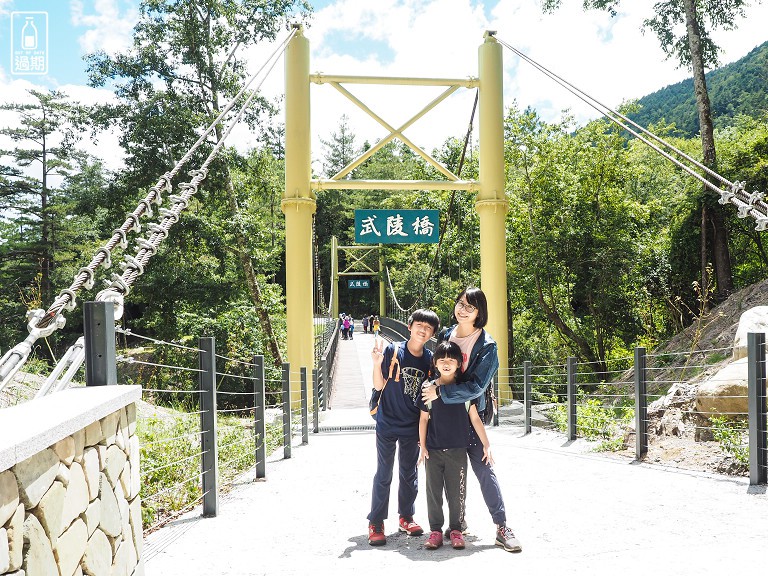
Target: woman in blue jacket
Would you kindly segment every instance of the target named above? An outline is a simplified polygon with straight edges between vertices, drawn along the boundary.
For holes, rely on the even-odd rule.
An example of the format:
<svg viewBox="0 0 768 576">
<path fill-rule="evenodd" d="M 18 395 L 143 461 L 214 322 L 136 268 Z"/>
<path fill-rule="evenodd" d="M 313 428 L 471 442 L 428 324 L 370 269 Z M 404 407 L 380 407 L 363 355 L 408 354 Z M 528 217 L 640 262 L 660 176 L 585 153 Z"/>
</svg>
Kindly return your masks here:
<svg viewBox="0 0 768 576">
<path fill-rule="evenodd" d="M 424 388 L 422 397 L 425 402 L 435 400 L 439 394 L 445 404 L 461 403 L 478 398 L 477 410 L 481 415 L 486 408 L 484 394 L 499 366 L 497 344 L 484 329 L 488 319 L 487 298 L 480 288 L 468 287 L 456 298 L 453 315 L 457 323 L 443 331 L 439 339 L 452 341 L 459 345 L 463 354 L 463 369 L 461 377 L 456 384 L 437 387 L 431 386 Z M 521 552 L 521 546 L 513 532 L 506 524 L 505 508 L 498 480 L 492 467 L 483 463 L 483 446 L 472 429 L 467 452 L 471 465 L 480 485 L 483 497 L 496 526 L 496 544 L 511 552 Z"/>
</svg>

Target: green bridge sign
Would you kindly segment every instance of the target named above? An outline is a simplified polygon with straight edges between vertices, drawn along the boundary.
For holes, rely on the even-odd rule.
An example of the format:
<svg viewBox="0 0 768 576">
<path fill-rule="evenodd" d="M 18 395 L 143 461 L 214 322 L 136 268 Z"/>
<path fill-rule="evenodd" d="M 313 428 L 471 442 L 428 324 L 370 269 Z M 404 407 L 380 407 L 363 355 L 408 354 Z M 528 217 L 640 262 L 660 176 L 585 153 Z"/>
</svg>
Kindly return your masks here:
<svg viewBox="0 0 768 576">
<path fill-rule="evenodd" d="M 348 289 L 366 289 L 370 288 L 370 279 L 348 279 Z"/>
<path fill-rule="evenodd" d="M 439 210 L 419 210 L 405 209 L 403 210 L 355 210 L 355 242 L 361 244 L 425 243 L 439 243 Z"/>
</svg>

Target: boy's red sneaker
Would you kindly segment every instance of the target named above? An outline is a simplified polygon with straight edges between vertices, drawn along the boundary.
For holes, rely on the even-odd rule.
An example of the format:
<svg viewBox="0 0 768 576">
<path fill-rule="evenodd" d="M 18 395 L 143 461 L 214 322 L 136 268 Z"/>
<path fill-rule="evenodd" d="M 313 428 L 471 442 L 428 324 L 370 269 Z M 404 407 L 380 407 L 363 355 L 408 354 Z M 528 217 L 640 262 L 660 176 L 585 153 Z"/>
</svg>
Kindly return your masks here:
<svg viewBox="0 0 768 576">
<path fill-rule="evenodd" d="M 441 531 L 432 531 L 427 539 L 424 544 L 424 548 L 433 550 L 438 548 L 443 545 L 443 539 Z"/>
<path fill-rule="evenodd" d="M 399 520 L 399 531 L 404 532 L 410 536 L 417 536 L 423 534 L 423 529 L 410 518 L 403 517 L 401 516 Z"/>
<path fill-rule="evenodd" d="M 384 533 L 384 527 L 383 523 L 369 523 L 369 536 L 368 540 L 370 546 L 381 546 L 385 545 L 387 541 L 386 536 Z"/>
</svg>

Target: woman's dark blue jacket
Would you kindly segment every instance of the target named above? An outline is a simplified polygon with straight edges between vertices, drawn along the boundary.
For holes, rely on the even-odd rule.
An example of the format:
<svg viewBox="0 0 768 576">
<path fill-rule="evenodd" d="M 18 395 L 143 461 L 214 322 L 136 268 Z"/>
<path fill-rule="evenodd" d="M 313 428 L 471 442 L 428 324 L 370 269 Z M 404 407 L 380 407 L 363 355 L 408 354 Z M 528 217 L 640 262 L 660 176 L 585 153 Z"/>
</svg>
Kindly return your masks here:
<svg viewBox="0 0 768 576">
<path fill-rule="evenodd" d="M 473 347 L 470 356 L 466 372 L 462 373 L 456 384 L 441 386 L 440 395 L 444 402 L 448 404 L 455 404 L 478 398 L 477 407 L 479 412 L 485 409 L 485 400 L 483 392 L 490 383 L 492 378 L 498 369 L 499 364 L 496 341 L 482 328 L 481 333 Z M 448 328 L 441 333 L 439 340 L 448 340 L 457 325 Z"/>
</svg>

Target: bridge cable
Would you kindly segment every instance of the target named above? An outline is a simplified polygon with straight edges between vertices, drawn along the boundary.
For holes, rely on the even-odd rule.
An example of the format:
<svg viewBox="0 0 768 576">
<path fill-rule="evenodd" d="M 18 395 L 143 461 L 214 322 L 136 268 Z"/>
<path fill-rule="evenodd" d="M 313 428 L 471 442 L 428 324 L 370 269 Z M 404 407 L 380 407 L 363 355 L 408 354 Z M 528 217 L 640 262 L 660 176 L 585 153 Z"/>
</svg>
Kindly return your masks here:
<svg viewBox="0 0 768 576">
<path fill-rule="evenodd" d="M 46 313 L 39 309 L 27 311 L 29 337 L 6 352 L 0 360 L 0 391 L 6 386 L 29 357 L 34 342 L 41 337 L 46 337 L 66 324 L 63 312 L 73 310 L 76 305 L 76 292 L 82 288 L 91 289 L 94 284 L 94 274 L 99 265 L 111 268 L 111 252 L 118 244 L 124 249 L 128 248 L 127 233 L 141 231 L 140 216 L 152 216 L 151 203 L 159 206 L 162 202 L 161 191 L 172 192 L 172 179 L 189 160 L 196 149 L 202 144 L 259 75 L 269 65 L 268 70 L 255 89 L 247 98 L 220 140 L 198 170 L 191 170 L 192 180 L 177 186 L 184 192 L 177 196 L 171 195 L 170 200 L 175 204 L 171 209 L 157 208 L 162 218 L 161 224 L 151 224 L 147 227 L 153 234 L 147 239 L 138 239 L 139 250 L 135 257 L 126 254 L 121 266 L 124 270 L 122 276 L 113 273 L 107 289 L 98 293 L 97 300 L 113 302 L 119 312 L 116 317 L 122 316 L 122 297 L 128 294 L 131 285 L 143 272 L 144 266 L 151 256 L 155 254 L 160 243 L 168 234 L 168 230 L 179 218 L 179 213 L 188 206 L 190 198 L 207 175 L 208 167 L 272 70 L 298 29 L 294 28 L 204 132 L 187 152 L 175 165 L 172 170 L 164 174 L 139 203 L 134 212 L 128 214 L 122 226 L 113 231 L 113 235 L 104 247 L 99 248 L 89 265 L 79 270 L 70 288 L 62 290 Z"/>
<path fill-rule="evenodd" d="M 745 181 L 732 182 L 636 123 L 624 115 L 610 108 L 581 90 L 499 38 L 496 38 L 502 45 L 533 66 L 594 109 L 608 117 L 611 121 L 630 133 L 671 162 L 712 190 L 720 195 L 718 202 L 722 204 L 732 203 L 738 208 L 738 218 L 744 218 L 749 215 L 756 219 L 756 231 L 765 231 L 768 227 L 768 204 L 764 200 L 764 193 L 760 192 L 749 193 L 745 189 Z M 719 181 L 726 189 L 720 188 L 678 159 L 663 150 L 653 142 L 660 144 Z M 638 129 L 643 135 L 632 129 L 627 123 Z"/>
<path fill-rule="evenodd" d="M 387 279 L 393 298 L 395 306 L 402 312 L 407 313 L 414 309 L 426 294 L 426 290 L 438 260 L 442 244 L 449 227 L 450 217 L 454 210 L 456 191 L 457 190 L 453 189 L 449 201 L 449 205 L 445 215 L 443 225 L 440 230 L 440 234 L 438 244 L 431 264 L 421 290 L 412 305 L 406 309 L 400 306 L 392 286 L 388 267 L 386 267 Z M 479 98 L 479 92 L 476 90 L 474 102 L 458 165 L 456 175 L 460 178 L 464 164 L 468 145 L 473 128 L 473 124 Z"/>
</svg>

